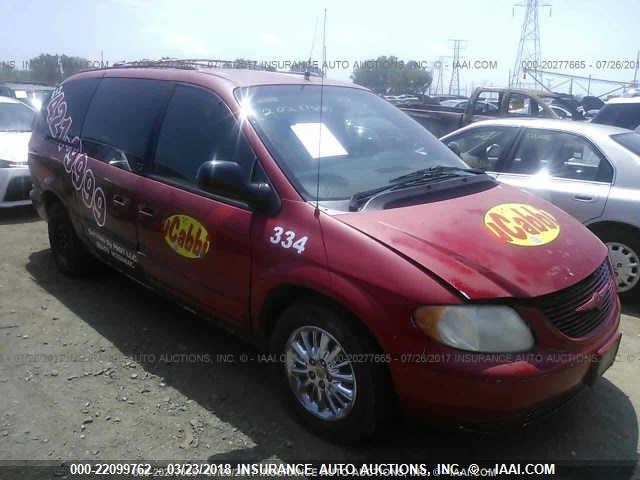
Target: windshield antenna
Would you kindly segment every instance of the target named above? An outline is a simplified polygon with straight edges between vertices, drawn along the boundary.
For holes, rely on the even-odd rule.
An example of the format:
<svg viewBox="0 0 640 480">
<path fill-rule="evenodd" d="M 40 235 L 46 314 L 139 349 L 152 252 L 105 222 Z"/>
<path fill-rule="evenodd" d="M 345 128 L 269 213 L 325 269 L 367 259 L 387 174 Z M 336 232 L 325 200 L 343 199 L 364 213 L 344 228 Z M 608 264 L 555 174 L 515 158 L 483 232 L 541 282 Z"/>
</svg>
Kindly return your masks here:
<svg viewBox="0 0 640 480">
<path fill-rule="evenodd" d="M 315 44 L 317 33 L 318 21 L 318 17 L 316 17 L 315 22 L 314 29 L 314 33 L 312 39 L 311 47 L 307 63 L 304 74 L 305 80 L 309 80 L 311 75 L 311 64 L 313 56 L 313 53 L 315 49 Z"/>
<path fill-rule="evenodd" d="M 322 156 L 321 153 L 321 138 L 323 123 L 323 92 L 326 61 L 326 26 L 327 8 L 324 9 L 323 31 L 323 35 L 322 39 L 323 43 L 323 48 L 321 76 L 320 101 L 320 115 L 318 143 L 317 166 L 317 179 L 316 202 L 315 214 L 319 215 L 319 201 L 320 179 L 320 165 Z"/>
</svg>

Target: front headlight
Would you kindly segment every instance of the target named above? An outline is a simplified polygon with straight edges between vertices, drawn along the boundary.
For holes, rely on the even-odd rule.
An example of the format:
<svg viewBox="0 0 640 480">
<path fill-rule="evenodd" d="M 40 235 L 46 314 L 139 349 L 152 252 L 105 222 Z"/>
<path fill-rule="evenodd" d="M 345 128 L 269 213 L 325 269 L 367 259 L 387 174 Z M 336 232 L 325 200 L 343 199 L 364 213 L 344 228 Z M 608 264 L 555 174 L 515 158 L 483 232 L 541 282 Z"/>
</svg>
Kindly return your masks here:
<svg viewBox="0 0 640 480">
<path fill-rule="evenodd" d="M 534 338 L 528 326 L 515 310 L 506 306 L 476 305 L 460 305 L 458 306 L 426 306 L 420 307 L 414 311 L 413 317 L 416 324 L 423 332 L 432 338 L 446 345 L 462 350 L 482 352 L 519 352 L 531 349 L 534 344 Z"/>
</svg>

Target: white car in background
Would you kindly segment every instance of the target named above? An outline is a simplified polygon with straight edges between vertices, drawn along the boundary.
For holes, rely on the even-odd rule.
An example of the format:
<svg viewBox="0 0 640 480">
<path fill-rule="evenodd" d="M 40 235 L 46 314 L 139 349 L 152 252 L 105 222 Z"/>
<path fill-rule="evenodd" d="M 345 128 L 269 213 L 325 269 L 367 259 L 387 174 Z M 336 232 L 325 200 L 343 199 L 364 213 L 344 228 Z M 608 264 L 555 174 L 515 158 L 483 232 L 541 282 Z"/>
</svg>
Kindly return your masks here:
<svg viewBox="0 0 640 480">
<path fill-rule="evenodd" d="M 0 97 L 0 208 L 32 204 L 28 194 L 31 188 L 31 178 L 27 163 L 28 155 L 28 147 L 35 111 L 21 101 L 7 97 Z"/>
<path fill-rule="evenodd" d="M 440 139 L 472 167 L 486 171 L 502 182 L 525 189 L 555 204 L 582 222 L 608 246 L 610 259 L 615 271 L 619 295 L 627 300 L 640 300 L 640 135 L 630 130 L 607 125 L 554 119 L 507 118 L 477 122 L 444 136 Z"/>
</svg>

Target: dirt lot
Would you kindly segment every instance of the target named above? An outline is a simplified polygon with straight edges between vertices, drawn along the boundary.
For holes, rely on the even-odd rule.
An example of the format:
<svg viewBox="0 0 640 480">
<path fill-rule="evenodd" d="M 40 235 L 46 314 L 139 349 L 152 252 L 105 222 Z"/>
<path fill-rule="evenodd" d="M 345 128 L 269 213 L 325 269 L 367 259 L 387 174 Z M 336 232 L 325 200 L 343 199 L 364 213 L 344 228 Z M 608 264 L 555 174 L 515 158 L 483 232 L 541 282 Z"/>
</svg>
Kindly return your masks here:
<svg viewBox="0 0 640 480">
<path fill-rule="evenodd" d="M 242 461 L 279 460 L 289 462 L 305 460 L 348 461 L 418 460 L 432 463 L 443 457 L 469 459 L 501 457 L 510 460 L 636 460 L 638 456 L 638 412 L 640 408 L 640 316 L 637 311 L 626 307 L 622 323 L 624 335 L 618 360 L 597 386 L 584 392 L 571 406 L 548 420 L 517 432 L 490 436 L 475 433 L 438 431 L 416 423 L 399 425 L 386 439 L 353 449 L 331 445 L 309 434 L 288 416 L 262 365 L 224 362 L 228 354 L 254 353 L 249 345 L 206 323 L 114 272 L 87 279 L 68 279 L 57 272 L 48 248 L 46 225 L 28 209 L 0 213 L 0 237 L 3 250 L 0 265 L 0 459 L 115 459 Z"/>
</svg>

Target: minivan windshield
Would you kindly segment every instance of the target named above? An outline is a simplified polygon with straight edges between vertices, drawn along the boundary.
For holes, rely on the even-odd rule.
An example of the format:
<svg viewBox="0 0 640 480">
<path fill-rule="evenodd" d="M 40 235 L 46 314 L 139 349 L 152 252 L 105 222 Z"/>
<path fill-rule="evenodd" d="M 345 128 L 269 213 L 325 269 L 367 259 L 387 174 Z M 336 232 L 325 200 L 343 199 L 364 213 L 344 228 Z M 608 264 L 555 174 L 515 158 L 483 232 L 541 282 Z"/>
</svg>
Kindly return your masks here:
<svg viewBox="0 0 640 480">
<path fill-rule="evenodd" d="M 422 169 L 438 166 L 469 168 L 464 162 L 426 130 L 388 102 L 365 90 L 347 87 L 308 85 L 278 85 L 274 86 L 257 86 L 240 89 L 237 93 L 244 117 L 248 118 L 288 178 L 306 200 L 316 200 L 316 194 L 321 202 L 347 200 L 356 193 L 387 186 L 397 177 Z M 322 119 L 319 113 L 322 94 Z"/>
<path fill-rule="evenodd" d="M 0 103 L 0 132 L 30 132 L 34 116 L 34 112 L 26 106 L 20 103 Z"/>
</svg>

